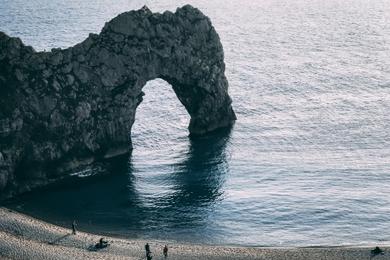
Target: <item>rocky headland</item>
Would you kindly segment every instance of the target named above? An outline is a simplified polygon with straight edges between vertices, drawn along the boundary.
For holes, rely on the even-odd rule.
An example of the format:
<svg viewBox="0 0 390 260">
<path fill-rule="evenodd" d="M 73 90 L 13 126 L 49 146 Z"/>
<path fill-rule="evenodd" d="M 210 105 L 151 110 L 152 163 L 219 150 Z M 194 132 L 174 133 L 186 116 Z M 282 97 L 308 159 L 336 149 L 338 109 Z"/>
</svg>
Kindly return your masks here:
<svg viewBox="0 0 390 260">
<path fill-rule="evenodd" d="M 136 109 L 142 100 L 143 95 L 142 88 L 150 80 L 161 78 L 171 84 L 174 91 L 190 116 L 189 132 L 194 135 L 205 134 L 220 128 L 231 126 L 236 118 L 231 105 L 232 101 L 228 94 L 228 83 L 224 73 L 225 69 L 223 48 L 218 35 L 208 18 L 197 9 L 187 5 L 174 12 L 153 13 L 147 8 L 120 14 L 105 25 L 100 34 L 91 34 L 81 43 L 66 49 L 53 49 L 49 52 L 36 52 L 31 46 L 25 46 L 19 38 L 10 37 L 0 31 L 0 199 L 64 178 L 79 168 L 98 160 L 102 160 L 131 152 L 131 129 L 134 122 Z"/>
</svg>

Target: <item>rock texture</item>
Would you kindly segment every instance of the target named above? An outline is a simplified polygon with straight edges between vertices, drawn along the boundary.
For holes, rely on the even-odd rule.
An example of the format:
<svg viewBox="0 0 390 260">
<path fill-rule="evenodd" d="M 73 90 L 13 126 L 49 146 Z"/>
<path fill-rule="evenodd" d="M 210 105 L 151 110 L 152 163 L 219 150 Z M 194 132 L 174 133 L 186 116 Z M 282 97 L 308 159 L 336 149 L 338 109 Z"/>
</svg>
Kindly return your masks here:
<svg viewBox="0 0 390 260">
<path fill-rule="evenodd" d="M 225 69 L 223 49 L 218 36 L 209 19 L 197 9 L 190 6 L 184 6 L 175 12 L 153 13 L 145 7 L 137 11 L 132 11 L 121 14 L 106 24 L 99 35 L 91 34 L 87 39 L 73 47 L 66 49 L 54 49 L 50 52 L 37 52 L 22 43 L 20 39 L 10 37 L 0 31 L 0 198 L 57 180 L 67 175 L 81 165 L 89 164 L 93 161 L 126 153 L 131 150 L 131 128 L 134 122 L 136 109 L 142 100 L 142 89 L 147 81 L 157 78 L 162 78 L 171 84 L 177 96 L 188 112 L 191 118 L 189 128 L 190 134 L 204 134 L 219 128 L 230 126 L 236 118 L 231 106 L 231 99 L 228 94 L 228 83 L 224 74 Z"/>
</svg>

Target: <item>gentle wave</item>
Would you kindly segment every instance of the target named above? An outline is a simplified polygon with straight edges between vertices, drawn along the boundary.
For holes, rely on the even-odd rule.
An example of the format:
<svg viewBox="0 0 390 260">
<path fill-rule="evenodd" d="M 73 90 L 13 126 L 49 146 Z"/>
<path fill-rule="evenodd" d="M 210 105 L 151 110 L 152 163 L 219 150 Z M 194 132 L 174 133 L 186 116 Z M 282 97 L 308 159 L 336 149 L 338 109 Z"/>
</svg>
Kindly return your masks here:
<svg viewBox="0 0 390 260">
<path fill-rule="evenodd" d="M 199 243 L 279 246 L 356 245 L 390 242 L 390 113 L 390 25 L 390 5 L 388 1 L 339 0 L 323 1 L 302 0 L 296 1 L 265 0 L 261 1 L 244 0 L 240 1 L 170 0 L 136 1 L 120 0 L 113 3 L 107 0 L 87 1 L 31 0 L 3 0 L 0 4 L 0 30 L 18 37 L 38 50 L 70 46 L 82 40 L 91 32 L 99 32 L 104 22 L 121 12 L 140 7 L 145 3 L 154 11 L 170 10 L 187 3 L 197 6 L 210 17 L 220 35 L 224 46 L 230 90 L 238 120 L 231 133 L 195 140 L 189 138 L 187 129 L 189 117 L 169 85 L 160 79 L 149 83 L 145 88 L 145 99 L 138 109 L 132 135 L 134 147 L 132 157 L 109 168 L 110 174 L 76 181 L 18 198 L 11 206 L 39 217 L 64 225 L 77 218 L 80 228 L 106 233 L 125 236 L 186 241 Z"/>
</svg>

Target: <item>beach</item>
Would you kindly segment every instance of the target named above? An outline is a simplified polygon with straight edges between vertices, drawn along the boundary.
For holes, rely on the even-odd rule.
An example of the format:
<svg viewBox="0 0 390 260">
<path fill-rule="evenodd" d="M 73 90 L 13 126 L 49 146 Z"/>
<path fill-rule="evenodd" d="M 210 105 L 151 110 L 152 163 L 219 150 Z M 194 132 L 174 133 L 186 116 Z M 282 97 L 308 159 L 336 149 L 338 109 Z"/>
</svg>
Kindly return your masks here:
<svg viewBox="0 0 390 260">
<path fill-rule="evenodd" d="M 349 259 L 353 260 L 370 259 L 370 250 L 374 247 L 331 247 L 309 248 L 286 248 L 252 247 L 212 246 L 201 245 L 181 244 L 165 241 L 152 241 L 134 240 L 106 237 L 110 244 L 107 249 L 95 250 L 94 246 L 100 239 L 101 235 L 79 232 L 73 236 L 71 230 L 44 222 L 6 208 L 0 208 L 0 258 L 5 259 L 138 259 L 145 259 L 144 245 L 148 242 L 155 259 L 163 259 L 162 250 L 166 243 L 169 248 L 168 259 L 211 259 L 215 260 L 230 259 L 302 260 L 308 259 L 329 260 Z M 389 246 L 381 246 L 386 254 L 373 257 L 375 259 L 390 259 Z"/>
</svg>

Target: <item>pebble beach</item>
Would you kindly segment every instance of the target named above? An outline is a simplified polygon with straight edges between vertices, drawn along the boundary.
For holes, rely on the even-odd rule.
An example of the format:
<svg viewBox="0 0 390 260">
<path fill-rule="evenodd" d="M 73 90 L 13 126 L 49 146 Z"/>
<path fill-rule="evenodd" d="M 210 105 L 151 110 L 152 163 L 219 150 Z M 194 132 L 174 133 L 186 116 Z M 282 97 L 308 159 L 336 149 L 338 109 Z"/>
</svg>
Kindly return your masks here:
<svg viewBox="0 0 390 260">
<path fill-rule="evenodd" d="M 71 230 L 44 222 L 6 208 L 0 208 L 0 259 L 120 259 L 137 260 L 146 259 L 144 245 L 149 242 L 154 259 L 164 259 L 162 249 L 166 243 L 169 248 L 168 259 L 203 259 L 207 260 L 238 259 L 296 260 L 314 259 L 319 260 L 332 260 L 349 259 L 353 260 L 368 259 L 390 259 L 390 246 L 381 246 L 385 254 L 372 257 L 370 251 L 374 247 L 331 247 L 309 248 L 286 248 L 252 247 L 212 246 L 182 244 L 165 241 L 149 241 L 124 239 L 109 237 L 104 237 L 111 244 L 108 248 L 97 250 L 93 247 L 102 236 L 78 231 L 76 235 L 72 235 Z"/>
</svg>

